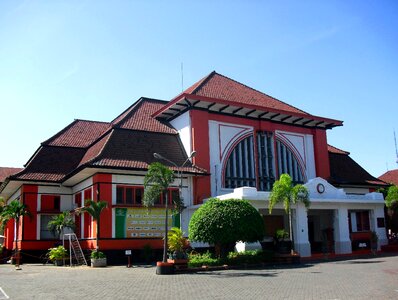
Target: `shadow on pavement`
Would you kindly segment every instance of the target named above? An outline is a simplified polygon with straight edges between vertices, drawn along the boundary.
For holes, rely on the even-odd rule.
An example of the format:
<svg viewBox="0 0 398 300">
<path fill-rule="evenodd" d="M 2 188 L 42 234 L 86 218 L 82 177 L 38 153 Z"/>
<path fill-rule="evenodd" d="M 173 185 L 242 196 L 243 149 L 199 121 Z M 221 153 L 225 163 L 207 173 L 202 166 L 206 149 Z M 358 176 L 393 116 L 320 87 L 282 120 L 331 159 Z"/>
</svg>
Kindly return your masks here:
<svg viewBox="0 0 398 300">
<path fill-rule="evenodd" d="M 353 260 L 355 261 L 348 261 L 336 262 L 339 264 L 369 264 L 380 263 L 385 262 L 384 260 L 380 260 L 366 261 L 362 261 L 364 260 L 359 261 Z"/>
<path fill-rule="evenodd" d="M 199 272 L 195 274 L 200 275 L 204 275 L 217 277 L 224 278 L 245 277 L 273 277 L 277 276 L 278 272 L 257 273 L 248 271 L 242 272 L 228 272 L 227 270 L 222 272 L 217 271 L 211 272 Z"/>
</svg>

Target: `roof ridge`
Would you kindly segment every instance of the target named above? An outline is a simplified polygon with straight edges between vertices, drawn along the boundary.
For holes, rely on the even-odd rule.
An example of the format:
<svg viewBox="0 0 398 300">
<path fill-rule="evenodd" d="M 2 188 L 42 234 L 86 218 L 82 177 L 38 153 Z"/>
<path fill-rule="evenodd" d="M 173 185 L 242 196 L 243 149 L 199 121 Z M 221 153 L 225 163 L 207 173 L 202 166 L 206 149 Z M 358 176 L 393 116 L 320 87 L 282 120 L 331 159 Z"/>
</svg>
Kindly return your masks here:
<svg viewBox="0 0 398 300">
<path fill-rule="evenodd" d="M 328 146 L 344 153 L 347 155 L 350 155 L 350 152 L 345 150 L 343 150 L 332 145 L 328 144 L 327 143 Z"/>
<path fill-rule="evenodd" d="M 151 102 L 159 102 L 163 104 L 167 104 L 169 102 L 165 100 L 163 100 L 152 98 L 145 97 L 141 97 L 137 100 L 120 114 L 109 123 L 112 124 L 113 127 L 116 127 L 124 120 L 129 116 L 131 116 L 131 113 L 137 109 L 142 105 L 142 103 L 146 101 Z M 122 116 L 124 117 L 119 120 L 119 121 L 115 123 L 113 122 Z M 127 114 L 125 115 L 123 116 L 123 114 Z"/>
<path fill-rule="evenodd" d="M 193 85 L 198 84 L 191 93 L 192 94 L 196 94 L 197 91 L 205 84 L 216 74 L 219 74 L 214 70 L 206 76 L 201 79 Z"/>
<path fill-rule="evenodd" d="M 85 119 L 81 119 L 77 118 L 78 119 L 74 119 L 74 121 L 82 121 L 87 122 L 98 123 L 111 124 L 110 122 L 102 121 L 89 120 Z"/>
<path fill-rule="evenodd" d="M 73 121 L 61 130 L 55 134 L 51 137 L 41 143 L 40 145 L 46 145 L 52 140 L 64 133 L 76 123 L 79 121 L 76 119 L 73 120 Z"/>
<path fill-rule="evenodd" d="M 99 158 L 108 142 L 114 131 L 113 127 L 112 129 L 100 138 L 98 139 L 88 147 L 85 153 L 86 154 L 89 149 L 94 146 L 98 143 L 103 139 L 105 139 L 104 143 L 101 148 L 95 156 L 91 159 L 83 163 L 82 165 L 86 165 L 93 162 L 94 161 Z M 82 160 L 84 157 L 83 155 Z M 79 164 L 78 168 L 80 166 Z"/>
<path fill-rule="evenodd" d="M 217 74 L 218 75 L 234 82 L 249 89 L 254 91 L 271 98 L 286 105 L 291 107 L 305 114 L 310 115 L 312 115 L 311 114 L 290 104 L 286 102 L 269 95 L 265 93 L 247 85 L 229 77 L 222 74 L 220 74 L 214 71 L 216 75 Z"/>
</svg>

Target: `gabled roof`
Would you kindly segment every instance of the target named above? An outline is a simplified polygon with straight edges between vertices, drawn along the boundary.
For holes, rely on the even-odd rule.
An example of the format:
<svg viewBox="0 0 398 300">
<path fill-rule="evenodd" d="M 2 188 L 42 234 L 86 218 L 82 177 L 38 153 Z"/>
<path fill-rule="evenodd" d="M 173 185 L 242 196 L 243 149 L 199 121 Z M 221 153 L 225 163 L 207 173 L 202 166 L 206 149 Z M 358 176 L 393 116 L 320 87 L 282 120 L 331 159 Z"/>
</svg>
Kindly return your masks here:
<svg viewBox="0 0 398 300">
<path fill-rule="evenodd" d="M 385 173 L 377 178 L 391 184 L 398 185 L 398 169 L 394 169 L 396 170 L 390 170 Z"/>
<path fill-rule="evenodd" d="M 125 129 L 147 131 L 173 134 L 177 134 L 177 131 L 169 124 L 160 121 L 151 116 L 152 114 L 166 105 L 168 102 L 160 100 L 147 98 L 141 98 L 135 103 L 114 120 L 112 122 L 114 128 L 120 128 Z"/>
<path fill-rule="evenodd" d="M 81 148 L 65 147 L 41 146 L 34 156 L 22 171 L 9 177 L 12 180 L 36 181 L 49 182 L 61 182 L 64 177 L 75 169 L 78 165 L 85 153 L 85 149 Z"/>
<path fill-rule="evenodd" d="M 157 152 L 166 156 L 178 165 L 182 164 L 187 158 L 177 132 L 172 126 L 155 119 L 151 115 L 157 110 L 165 105 L 165 101 L 146 98 L 141 98 L 110 123 L 81 120 L 76 120 L 51 138 L 43 143 L 28 162 L 25 169 L 18 169 L 19 172 L 9 177 L 10 180 L 26 181 L 61 182 L 85 168 L 103 168 L 139 170 L 146 170 L 149 164 L 155 161 L 152 153 Z M 196 174 L 205 174 L 206 170 L 201 169 L 188 163 L 181 171 Z"/>
<path fill-rule="evenodd" d="M 105 132 L 111 127 L 111 123 L 105 122 L 92 121 L 84 120 L 75 120 L 65 128 L 49 139 L 42 143 L 42 145 L 50 146 L 71 147 L 81 148 L 85 148 L 89 146 Z"/>
<path fill-rule="evenodd" d="M 255 105 L 267 108 L 273 108 L 279 110 L 287 111 L 305 114 L 307 113 L 293 106 L 252 88 L 225 76 L 217 73 L 214 71 L 207 76 L 196 83 L 185 91 L 186 94 L 196 95 L 210 98 L 226 100 L 239 103 L 251 105 Z"/>
<path fill-rule="evenodd" d="M 213 113 L 219 113 L 263 120 L 268 120 L 274 122 L 281 122 L 293 125 L 326 129 L 342 125 L 342 121 L 335 120 L 311 115 L 295 107 L 227 77 L 219 74 L 214 71 L 190 87 L 173 99 L 166 105 L 155 113 L 154 116 L 169 121 L 190 109 L 197 109 L 206 110 Z"/>
<path fill-rule="evenodd" d="M 328 145 L 329 159 L 330 167 L 330 171 L 331 175 L 328 181 L 334 185 L 357 186 L 377 187 L 386 185 L 386 183 L 376 178 L 371 175 L 349 156 L 349 152 L 344 151 L 335 147 Z"/>
<path fill-rule="evenodd" d="M 112 132 L 96 143 L 87 151 L 79 166 L 89 167 L 108 168 L 133 169 L 147 169 L 150 163 L 157 161 L 153 156 L 155 152 L 162 154 L 178 165 L 182 165 L 187 158 L 179 139 L 178 135 L 172 134 L 167 134 L 155 132 L 148 132 L 132 130 L 123 130 L 115 128 Z M 202 174 L 206 173 L 206 171 L 188 163 L 182 171 L 190 173 Z M 168 162 L 161 162 L 172 167 Z"/>
<path fill-rule="evenodd" d="M 23 170 L 23 168 L 4 167 L 0 167 L 0 184 L 5 181 L 6 178 L 19 172 Z"/>
</svg>

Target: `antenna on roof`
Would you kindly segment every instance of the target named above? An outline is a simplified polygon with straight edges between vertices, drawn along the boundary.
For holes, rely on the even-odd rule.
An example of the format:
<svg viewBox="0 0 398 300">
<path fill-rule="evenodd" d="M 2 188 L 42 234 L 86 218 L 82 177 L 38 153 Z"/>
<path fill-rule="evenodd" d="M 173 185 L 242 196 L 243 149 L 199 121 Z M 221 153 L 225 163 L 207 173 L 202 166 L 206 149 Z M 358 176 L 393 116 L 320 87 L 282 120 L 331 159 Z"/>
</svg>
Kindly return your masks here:
<svg viewBox="0 0 398 300">
<path fill-rule="evenodd" d="M 181 88 L 182 88 L 181 92 L 185 91 L 184 90 L 184 83 L 183 79 L 184 81 L 183 72 L 183 62 L 181 62 Z"/>
<path fill-rule="evenodd" d="M 396 162 L 398 166 L 398 151 L 396 138 L 395 129 L 394 130 L 394 140 L 395 144 L 396 156 L 397 159 Z"/>
</svg>

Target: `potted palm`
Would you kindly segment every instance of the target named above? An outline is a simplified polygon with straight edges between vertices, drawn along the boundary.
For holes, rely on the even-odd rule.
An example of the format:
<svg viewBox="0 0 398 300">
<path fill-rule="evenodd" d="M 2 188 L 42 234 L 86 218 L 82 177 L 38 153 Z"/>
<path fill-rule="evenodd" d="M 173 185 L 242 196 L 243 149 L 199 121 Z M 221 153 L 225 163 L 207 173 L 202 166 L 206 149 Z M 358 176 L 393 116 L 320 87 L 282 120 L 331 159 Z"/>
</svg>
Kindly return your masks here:
<svg viewBox="0 0 398 300">
<path fill-rule="evenodd" d="M 183 232 L 179 227 L 174 227 L 169 230 L 168 235 L 168 241 L 169 257 L 168 262 L 174 264 L 174 266 L 180 268 L 187 267 L 188 262 L 188 258 L 187 254 L 185 250 L 188 246 L 188 240 L 183 236 Z"/>
<path fill-rule="evenodd" d="M 275 237 L 275 241 L 276 251 L 281 254 L 287 254 L 291 253 L 292 245 L 292 243 L 290 239 L 289 238 L 289 232 L 284 229 L 278 229 L 276 232 Z"/>
<path fill-rule="evenodd" d="M 294 255 L 294 247 L 292 229 L 292 225 L 291 206 L 300 202 L 304 204 L 307 209 L 310 205 L 309 194 L 308 189 L 303 185 L 299 184 L 293 185 L 292 179 L 289 174 L 282 174 L 279 180 L 275 181 L 269 199 L 269 213 L 271 214 L 274 206 L 278 203 L 283 203 L 285 211 L 288 215 L 289 219 L 289 235 L 292 245 L 291 250 L 291 254 Z"/>
<path fill-rule="evenodd" d="M 143 205 L 147 207 L 152 207 L 155 203 L 155 201 L 163 192 L 165 196 L 165 210 L 164 233 L 163 254 L 163 258 L 161 262 L 157 262 L 156 274 L 160 275 L 165 274 L 170 274 L 174 272 L 173 264 L 167 262 L 168 236 L 168 194 L 167 190 L 169 186 L 174 180 L 174 176 L 173 171 L 164 165 L 158 162 L 155 162 L 149 165 L 148 172 L 145 176 L 144 181 L 144 194 Z"/>
<path fill-rule="evenodd" d="M 55 247 L 48 249 L 48 253 L 47 254 L 50 260 L 53 261 L 56 266 L 62 266 L 63 264 L 64 259 L 68 257 L 68 253 L 66 249 L 62 246 L 57 246 L 59 247 Z"/>
<path fill-rule="evenodd" d="M 91 215 L 94 221 L 96 221 L 96 249 L 92 251 L 91 256 L 91 267 L 105 267 L 107 264 L 107 262 L 105 254 L 99 251 L 100 224 L 100 217 L 102 212 L 107 206 L 107 201 L 100 201 L 86 200 L 86 206 L 82 207 L 79 211 L 86 212 Z"/>
</svg>

